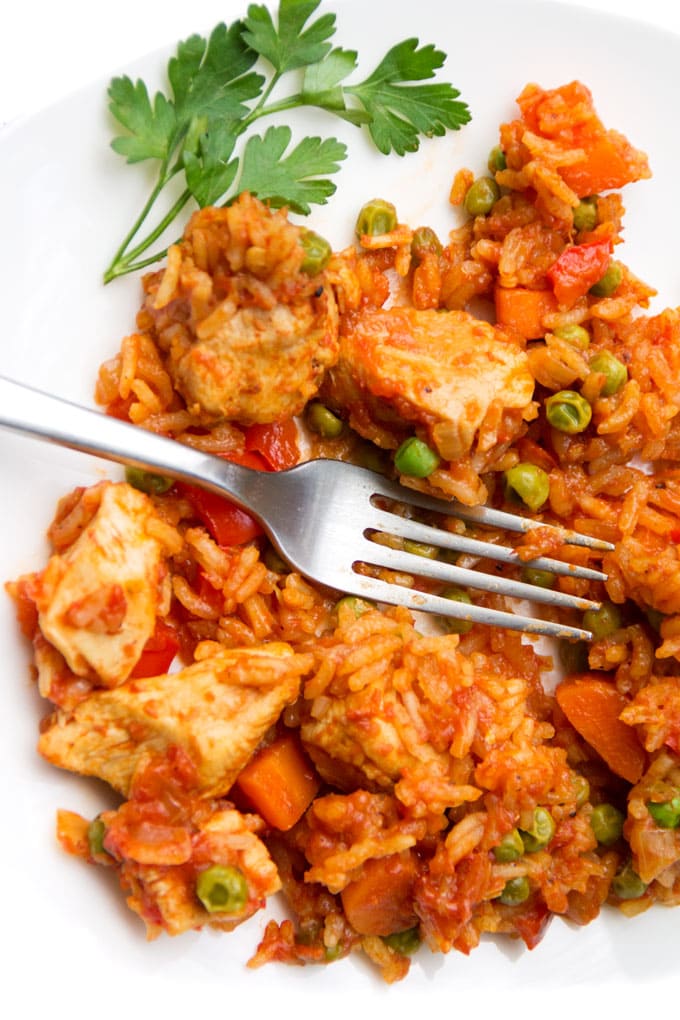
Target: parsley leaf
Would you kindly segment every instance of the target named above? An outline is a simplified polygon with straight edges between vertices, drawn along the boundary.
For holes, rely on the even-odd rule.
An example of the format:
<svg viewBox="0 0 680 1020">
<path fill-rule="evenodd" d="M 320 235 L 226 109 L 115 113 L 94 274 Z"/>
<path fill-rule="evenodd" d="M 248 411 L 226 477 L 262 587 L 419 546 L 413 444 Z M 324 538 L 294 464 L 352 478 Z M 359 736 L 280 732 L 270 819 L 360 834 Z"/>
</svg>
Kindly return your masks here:
<svg viewBox="0 0 680 1020">
<path fill-rule="evenodd" d="M 357 67 L 357 52 L 337 48 L 331 50 L 324 59 L 308 66 L 305 70 L 301 96 L 306 104 L 320 107 L 341 117 L 357 125 L 370 122 L 372 116 L 364 111 L 347 108 L 343 89 L 339 84 Z"/>
<path fill-rule="evenodd" d="M 176 56 L 169 61 L 168 76 L 173 92 L 175 108 L 180 122 L 187 123 L 197 114 L 235 119 L 240 119 L 248 113 L 247 101 L 260 95 L 264 79 L 259 73 L 246 74 L 256 61 L 257 55 L 246 44 L 242 36 L 243 26 L 241 22 L 236 22 L 228 28 L 222 23 L 215 27 L 207 41 L 196 34 L 178 45 Z"/>
<path fill-rule="evenodd" d="M 281 0 L 278 13 L 278 27 L 276 27 L 269 9 L 262 5 L 250 5 L 245 22 L 246 29 L 243 35 L 245 42 L 256 52 L 268 60 L 279 76 L 286 72 L 322 60 L 331 47 L 327 40 L 335 32 L 335 14 L 324 14 L 305 29 L 305 24 L 320 4 L 320 0 Z"/>
<path fill-rule="evenodd" d="M 435 83 L 427 85 L 412 85 L 404 83 L 431 78 L 443 64 L 446 55 L 431 45 L 418 48 L 420 42 L 413 37 L 392 47 L 370 77 L 358 85 L 345 87 L 345 91 L 355 97 L 370 115 L 369 131 L 378 149 L 386 155 L 393 151 L 400 155 L 418 150 L 419 134 L 441 136 L 449 129 L 458 129 L 470 120 L 468 105 L 458 100 L 460 92 L 448 83 Z"/>
<path fill-rule="evenodd" d="M 335 139 L 322 139 L 318 137 L 307 137 L 285 155 L 292 138 L 291 130 L 288 126 L 269 127 L 264 137 L 254 136 L 247 141 L 243 155 L 239 190 L 248 191 L 277 208 L 287 206 L 295 212 L 307 214 L 311 211 L 309 203 L 324 204 L 336 190 L 336 186 L 323 175 L 336 173 L 347 154 L 346 146 Z"/>
<path fill-rule="evenodd" d="M 113 78 L 108 91 L 110 102 L 109 107 L 113 116 L 131 133 L 115 137 L 111 144 L 116 152 L 126 157 L 128 163 L 140 162 L 146 159 L 166 160 L 171 151 L 176 122 L 174 107 L 159 91 L 156 95 L 152 106 L 146 86 L 141 80 L 134 84 L 128 76 Z"/>
<path fill-rule="evenodd" d="M 227 122 L 222 121 L 211 125 L 198 140 L 197 151 L 185 150 L 183 157 L 186 179 L 188 187 L 199 206 L 203 207 L 215 204 L 228 192 L 235 179 L 240 161 L 232 158 L 236 139 Z"/>
<path fill-rule="evenodd" d="M 158 162 L 157 179 L 146 202 L 104 274 L 105 282 L 153 263 L 164 256 L 165 248 L 147 255 L 190 201 L 202 206 L 232 201 L 239 190 L 248 190 L 274 206 L 287 206 L 297 213 L 308 214 L 312 204 L 324 204 L 336 189 L 330 179 L 346 157 L 346 146 L 334 138 L 311 137 L 294 144 L 291 129 L 283 125 L 246 138 L 257 120 L 304 106 L 315 107 L 355 125 L 366 125 L 380 152 L 404 154 L 418 149 L 420 135 L 440 135 L 469 121 L 469 111 L 451 84 L 425 83 L 443 65 L 444 54 L 432 46 L 420 47 L 417 39 L 409 39 L 391 48 L 370 77 L 355 85 L 347 83 L 358 65 L 357 52 L 332 45 L 336 19 L 333 13 L 316 14 L 321 0 L 279 0 L 276 16 L 262 3 L 251 3 L 244 19 L 217 25 L 207 37 L 195 34 L 179 43 L 167 66 L 168 94 L 159 91 L 151 99 L 145 82 L 124 76 L 113 79 L 109 87 L 109 109 L 123 131 L 112 139 L 112 147 L 130 163 L 152 160 Z M 185 185 L 151 229 L 145 226 L 166 186 L 183 175 Z M 272 94 L 286 74 L 303 69 L 299 90 L 275 99 Z"/>
</svg>

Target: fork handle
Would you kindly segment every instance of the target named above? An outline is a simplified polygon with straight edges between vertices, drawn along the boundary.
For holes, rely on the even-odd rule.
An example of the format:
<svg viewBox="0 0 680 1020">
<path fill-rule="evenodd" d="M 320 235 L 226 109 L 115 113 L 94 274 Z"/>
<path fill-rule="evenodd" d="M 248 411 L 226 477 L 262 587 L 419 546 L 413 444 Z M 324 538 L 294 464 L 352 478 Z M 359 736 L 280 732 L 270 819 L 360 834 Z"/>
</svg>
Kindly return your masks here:
<svg viewBox="0 0 680 1020">
<path fill-rule="evenodd" d="M 37 438 L 112 461 L 156 472 L 177 480 L 186 481 L 227 496 L 238 505 L 260 519 L 258 512 L 258 472 L 224 460 L 133 425 L 0 376 L 0 426 L 30 437 Z"/>
</svg>

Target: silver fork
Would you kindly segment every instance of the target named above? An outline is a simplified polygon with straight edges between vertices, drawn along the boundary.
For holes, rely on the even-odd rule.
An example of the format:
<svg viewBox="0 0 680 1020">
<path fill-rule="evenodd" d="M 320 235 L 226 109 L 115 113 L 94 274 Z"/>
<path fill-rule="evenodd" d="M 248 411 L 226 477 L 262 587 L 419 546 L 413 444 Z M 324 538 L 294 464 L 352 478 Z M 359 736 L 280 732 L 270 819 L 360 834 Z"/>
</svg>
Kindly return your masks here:
<svg viewBox="0 0 680 1020">
<path fill-rule="evenodd" d="M 473 507 L 434 498 L 392 482 L 371 471 L 335 460 L 313 460 L 276 473 L 255 471 L 10 380 L 0 377 L 0 427 L 120 463 L 148 470 L 224 495 L 255 517 L 285 561 L 306 577 L 330 588 L 366 599 L 434 614 L 541 635 L 590 640 L 592 634 L 584 628 L 452 600 L 361 573 L 356 567 L 365 564 L 440 582 L 581 612 L 599 606 L 598 602 L 415 554 L 371 540 L 375 532 L 509 565 L 525 565 L 511 548 L 462 535 L 405 517 L 402 509 L 417 508 L 473 524 L 522 534 L 538 525 L 535 521 L 487 507 Z M 605 580 L 607 575 L 593 569 L 544 557 L 530 561 L 530 567 L 572 577 Z M 603 551 L 614 548 L 610 543 L 571 531 L 559 529 L 565 542 Z"/>
</svg>

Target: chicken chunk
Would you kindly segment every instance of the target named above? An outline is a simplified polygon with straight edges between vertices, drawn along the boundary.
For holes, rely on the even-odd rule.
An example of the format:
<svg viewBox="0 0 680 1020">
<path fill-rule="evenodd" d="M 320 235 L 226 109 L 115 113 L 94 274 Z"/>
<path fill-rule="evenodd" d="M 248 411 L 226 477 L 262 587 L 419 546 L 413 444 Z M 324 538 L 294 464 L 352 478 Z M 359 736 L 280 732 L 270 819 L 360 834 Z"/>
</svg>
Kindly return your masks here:
<svg viewBox="0 0 680 1020">
<path fill-rule="evenodd" d="M 170 249 L 167 269 L 151 281 L 146 307 L 156 328 L 158 344 L 168 352 L 168 367 L 176 387 L 194 413 L 203 412 L 209 417 L 222 417 L 241 424 L 268 423 L 297 415 L 318 389 L 325 371 L 338 357 L 338 312 L 332 288 L 326 285 L 323 273 L 311 275 L 301 269 L 306 255 L 300 241 L 303 230 L 288 221 L 284 212 L 274 212 L 246 193 L 228 208 L 207 208 L 193 215 L 181 244 Z"/>
<path fill-rule="evenodd" d="M 129 863 L 123 865 L 121 876 L 131 891 L 127 904 L 144 920 L 150 938 L 163 931 L 172 936 L 207 925 L 222 930 L 232 930 L 264 906 L 266 898 L 280 890 L 281 885 L 277 870 L 262 840 L 250 829 L 247 818 L 234 809 L 224 808 L 215 812 L 197 828 L 192 840 L 200 845 L 204 858 L 219 860 L 219 866 L 233 869 L 242 876 L 247 890 L 242 906 L 236 911 L 207 911 L 198 900 L 194 888 L 187 880 L 187 869 L 181 866 Z"/>
<path fill-rule="evenodd" d="M 283 708 L 297 698 L 301 677 L 311 666 L 310 656 L 294 654 L 287 644 L 274 642 L 257 648 L 223 649 L 173 674 L 131 680 L 110 691 L 95 691 L 70 712 L 56 711 L 43 728 L 37 749 L 51 764 L 83 774 L 101 778 L 126 797 L 134 771 L 143 757 L 150 753 L 161 753 L 174 746 L 183 748 L 197 767 L 202 794 L 219 797 L 227 792 L 270 726 L 277 720 Z"/>
<path fill-rule="evenodd" d="M 98 508 L 72 544 L 52 556 L 45 570 L 35 578 L 32 586 L 41 634 L 59 652 L 75 675 L 111 688 L 128 678 L 155 626 L 157 615 L 163 599 L 162 587 L 165 574 L 166 541 L 173 538 L 175 532 L 161 521 L 148 497 L 125 483 L 103 483 Z"/>
<path fill-rule="evenodd" d="M 517 436 L 524 420 L 535 417 L 534 383 L 524 350 L 507 340 L 497 328 L 462 311 L 424 311 L 403 307 L 368 309 L 347 316 L 342 322 L 339 361 L 328 373 L 323 394 L 360 434 L 386 448 L 394 448 L 416 429 L 422 430 L 445 461 L 456 461 L 475 454 L 483 459 L 485 453 Z"/>
<path fill-rule="evenodd" d="M 58 812 L 57 835 L 65 850 L 88 861 L 115 870 L 128 896 L 128 905 L 143 919 L 150 939 L 164 931 L 171 936 L 206 925 L 223 930 L 231 930 L 265 905 L 266 898 L 278 891 L 281 885 L 277 869 L 259 835 L 264 823 L 255 815 L 239 813 L 229 801 L 198 797 L 194 785 L 196 775 L 192 763 L 177 747 L 166 755 L 144 757 L 133 777 L 129 799 L 113 810 L 102 811 L 96 821 L 100 837 L 92 842 L 90 823 L 78 814 L 63 810 Z"/>
<path fill-rule="evenodd" d="M 458 651 L 458 636 L 449 634 L 426 637 L 417 632 L 409 615 L 400 610 L 385 614 L 370 609 L 357 619 L 343 620 L 334 635 L 317 652 L 319 670 L 306 684 L 301 736 L 306 749 L 324 780 L 337 787 L 391 792 L 397 783 L 397 793 L 411 802 L 421 798 L 423 786 L 431 803 L 443 796 L 449 805 L 477 797 L 466 776 L 462 785 L 451 775 L 451 748 L 461 757 L 468 752 L 474 729 L 469 722 L 485 712 L 490 720 L 489 699 L 475 689 L 472 663 Z"/>
</svg>

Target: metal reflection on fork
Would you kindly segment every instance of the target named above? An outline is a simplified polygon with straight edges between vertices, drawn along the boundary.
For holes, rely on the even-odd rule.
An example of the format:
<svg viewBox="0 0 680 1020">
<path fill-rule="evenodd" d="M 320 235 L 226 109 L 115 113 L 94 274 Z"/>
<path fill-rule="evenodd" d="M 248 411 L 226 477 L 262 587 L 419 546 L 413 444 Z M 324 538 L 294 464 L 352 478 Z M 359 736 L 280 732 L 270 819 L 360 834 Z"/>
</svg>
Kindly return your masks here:
<svg viewBox="0 0 680 1020">
<path fill-rule="evenodd" d="M 375 532 L 493 561 L 506 567 L 527 566 L 574 578 L 603 582 L 607 575 L 592 568 L 543 557 L 523 563 L 514 549 L 447 530 L 396 511 L 396 506 L 418 509 L 478 526 L 518 533 L 549 525 L 487 507 L 473 507 L 434 498 L 388 480 L 371 471 L 341 461 L 312 459 L 283 472 L 258 472 L 196 450 L 178 442 L 4 378 L 0 377 L 0 426 L 22 434 L 191 483 L 225 496 L 255 516 L 282 557 L 304 576 L 327 587 L 373 601 L 533 634 L 590 640 L 592 634 L 582 627 L 461 602 L 366 574 L 363 565 L 519 599 L 546 606 L 580 611 L 597 608 L 598 603 L 581 597 L 419 555 L 371 540 Z M 558 528 L 562 542 L 603 552 L 614 547 L 603 540 Z"/>
</svg>

